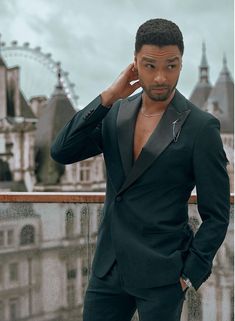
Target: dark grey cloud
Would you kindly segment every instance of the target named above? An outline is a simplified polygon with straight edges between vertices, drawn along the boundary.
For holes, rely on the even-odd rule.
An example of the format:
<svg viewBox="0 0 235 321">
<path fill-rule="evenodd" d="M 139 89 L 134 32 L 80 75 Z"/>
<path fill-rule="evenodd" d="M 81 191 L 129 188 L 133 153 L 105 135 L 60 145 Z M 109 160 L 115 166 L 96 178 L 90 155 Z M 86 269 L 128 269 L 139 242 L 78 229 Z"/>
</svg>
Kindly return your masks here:
<svg viewBox="0 0 235 321">
<path fill-rule="evenodd" d="M 14 1 L 0 0 L 5 11 L 4 20 L 0 19 L 0 31 L 6 40 L 17 39 L 22 42 L 29 41 L 35 46 L 40 45 L 45 52 L 51 52 L 56 60 L 60 60 L 64 69 L 69 71 L 71 80 L 76 83 L 81 105 L 85 104 L 108 85 L 133 58 L 134 39 L 136 30 L 141 23 L 153 17 L 163 17 L 175 21 L 180 27 L 184 35 L 185 47 L 185 52 L 181 77 L 178 88 L 188 97 L 198 79 L 198 67 L 201 57 L 202 40 L 206 42 L 207 48 L 207 55 L 210 68 L 211 82 L 215 82 L 222 67 L 222 58 L 224 51 L 227 54 L 229 69 L 233 71 L 233 0 L 215 0 L 200 1 L 194 0 L 168 0 L 160 2 L 155 0 L 100 0 L 96 2 L 77 0 L 62 0 L 52 1 L 42 0 L 34 1 L 28 0 Z M 0 18 L 4 14 L 0 10 Z"/>
</svg>

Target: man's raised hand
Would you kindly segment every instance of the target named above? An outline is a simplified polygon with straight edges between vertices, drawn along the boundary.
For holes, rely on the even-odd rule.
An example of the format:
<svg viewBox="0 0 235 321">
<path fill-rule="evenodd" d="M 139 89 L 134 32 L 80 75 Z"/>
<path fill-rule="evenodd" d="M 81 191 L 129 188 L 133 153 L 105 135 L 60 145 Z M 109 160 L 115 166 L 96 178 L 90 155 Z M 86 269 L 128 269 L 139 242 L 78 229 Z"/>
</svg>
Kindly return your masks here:
<svg viewBox="0 0 235 321">
<path fill-rule="evenodd" d="M 134 63 L 131 63 L 125 70 L 124 69 L 115 81 L 114 81 L 112 85 L 102 92 L 101 96 L 102 100 L 102 105 L 107 107 L 111 105 L 117 100 L 123 98 L 125 98 L 132 94 L 135 90 L 141 87 L 140 83 L 138 79 L 138 75 L 137 71 L 134 67 Z"/>
</svg>

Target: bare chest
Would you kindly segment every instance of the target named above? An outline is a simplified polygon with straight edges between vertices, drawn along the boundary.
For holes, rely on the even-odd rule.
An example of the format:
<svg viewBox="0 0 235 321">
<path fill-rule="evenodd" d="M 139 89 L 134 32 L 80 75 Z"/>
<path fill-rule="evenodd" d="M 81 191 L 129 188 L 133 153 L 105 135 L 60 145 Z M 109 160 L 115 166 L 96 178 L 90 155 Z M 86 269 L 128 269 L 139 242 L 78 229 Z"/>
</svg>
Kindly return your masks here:
<svg viewBox="0 0 235 321">
<path fill-rule="evenodd" d="M 134 160 L 136 160 L 141 152 L 142 149 L 147 142 L 150 137 L 157 126 L 159 122 L 161 117 L 153 118 L 149 118 L 143 117 L 139 114 L 136 122 L 134 136 L 134 151 L 133 149 L 134 156 Z"/>
</svg>

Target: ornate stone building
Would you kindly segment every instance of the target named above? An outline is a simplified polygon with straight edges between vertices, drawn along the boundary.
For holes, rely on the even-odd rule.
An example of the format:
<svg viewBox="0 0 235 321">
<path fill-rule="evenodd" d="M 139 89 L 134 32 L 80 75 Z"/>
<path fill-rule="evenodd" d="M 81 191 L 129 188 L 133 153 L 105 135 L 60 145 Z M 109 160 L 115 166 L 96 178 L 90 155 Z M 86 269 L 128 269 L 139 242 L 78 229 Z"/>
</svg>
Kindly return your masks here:
<svg viewBox="0 0 235 321">
<path fill-rule="evenodd" d="M 35 183 L 35 176 L 34 172 L 35 164 L 34 156 L 35 134 L 37 119 L 35 115 L 32 111 L 28 103 L 20 90 L 20 72 L 19 67 L 8 68 L 0 55 L 0 190 L 13 191 L 31 191 Z"/>
<path fill-rule="evenodd" d="M 54 91 L 49 99 L 42 96 L 31 98 L 30 102 L 27 102 L 20 88 L 20 67 L 8 68 L 0 55 L 0 168 L 0 191 L 35 191 L 39 192 L 60 191 L 72 192 L 77 191 L 105 191 L 105 173 L 102 155 L 78 163 L 65 166 L 57 163 L 50 158 L 50 146 L 57 133 L 76 112 L 66 94 L 63 88 L 60 78 L 60 72 L 58 69 L 58 83 Z"/>
<path fill-rule="evenodd" d="M 227 167 L 230 178 L 231 192 L 234 192 L 234 159 L 233 157 L 234 141 L 234 83 L 228 69 L 226 57 L 224 55 L 222 69 L 214 86 L 212 86 L 209 80 L 209 66 L 207 61 L 205 44 L 203 43 L 202 57 L 200 66 L 199 67 L 199 79 L 189 99 L 193 103 L 202 109 L 211 113 L 220 120 L 221 128 L 221 135 L 225 151 L 229 162 Z"/>
<path fill-rule="evenodd" d="M 89 277 L 92 259 L 96 243 L 97 234 L 102 212 L 102 204 L 96 203 L 0 203 L 0 321 L 82 321 L 82 312 L 84 295 Z M 231 214 L 231 221 L 226 238 L 215 258 L 213 272 L 209 279 L 196 292 L 191 288 L 187 293 L 181 321 L 233 321 L 233 229 L 233 208 Z M 191 225 L 195 232 L 200 222 L 196 204 L 190 204 L 189 209 Z M 134 321 L 138 320 L 137 315 Z"/>
<path fill-rule="evenodd" d="M 52 204 L 13 203 L 0 205 L 0 321 L 82 321 L 82 313 L 83 299 L 89 276 L 91 260 L 95 246 L 97 231 L 100 218 L 100 204 L 74 204 Z"/>
</svg>

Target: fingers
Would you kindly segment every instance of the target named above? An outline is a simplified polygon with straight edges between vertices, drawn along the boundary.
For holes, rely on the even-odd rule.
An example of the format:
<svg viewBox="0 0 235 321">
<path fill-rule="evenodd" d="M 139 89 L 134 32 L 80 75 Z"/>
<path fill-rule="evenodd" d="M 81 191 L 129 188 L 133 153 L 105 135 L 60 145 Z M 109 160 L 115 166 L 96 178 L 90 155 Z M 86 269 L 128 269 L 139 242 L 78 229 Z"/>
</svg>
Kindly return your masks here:
<svg viewBox="0 0 235 321">
<path fill-rule="evenodd" d="M 128 77 L 129 82 L 134 81 L 139 79 L 138 74 L 138 72 L 136 68 L 135 70 L 134 63 L 132 63 L 127 67 L 127 71 Z"/>
<path fill-rule="evenodd" d="M 134 82 L 132 85 L 131 83 L 131 87 L 133 91 L 133 92 L 137 89 L 141 87 L 141 85 L 139 81 Z"/>
<path fill-rule="evenodd" d="M 133 69 L 134 67 L 134 62 L 132 62 L 132 63 L 128 65 L 127 69 Z"/>
<path fill-rule="evenodd" d="M 132 93 L 133 92 L 137 89 L 141 87 L 139 80 L 138 73 L 139 72 L 135 69 L 134 64 L 135 63 L 131 63 L 127 68 L 129 76 L 128 79 L 131 89 Z"/>
<path fill-rule="evenodd" d="M 180 277 L 180 283 L 183 291 L 188 287 L 184 280 L 183 281 L 182 277 Z"/>
<path fill-rule="evenodd" d="M 134 62 L 130 64 L 129 64 L 125 70 L 124 71 L 128 72 L 137 73 L 137 71 L 135 67 L 134 66 Z"/>
<path fill-rule="evenodd" d="M 119 76 L 107 90 L 102 93 L 102 97 L 104 101 L 104 103 L 109 104 L 111 104 L 118 99 L 123 98 L 125 98 L 131 94 L 137 89 L 141 86 L 139 82 L 137 70 L 134 67 L 134 63 L 131 63 L 123 70 Z M 112 97 L 110 98 L 112 99 L 109 98 L 105 100 L 106 96 Z"/>
<path fill-rule="evenodd" d="M 134 81 L 139 79 L 137 72 L 136 74 L 135 74 L 131 76 L 131 80 L 129 81 Z"/>
</svg>

